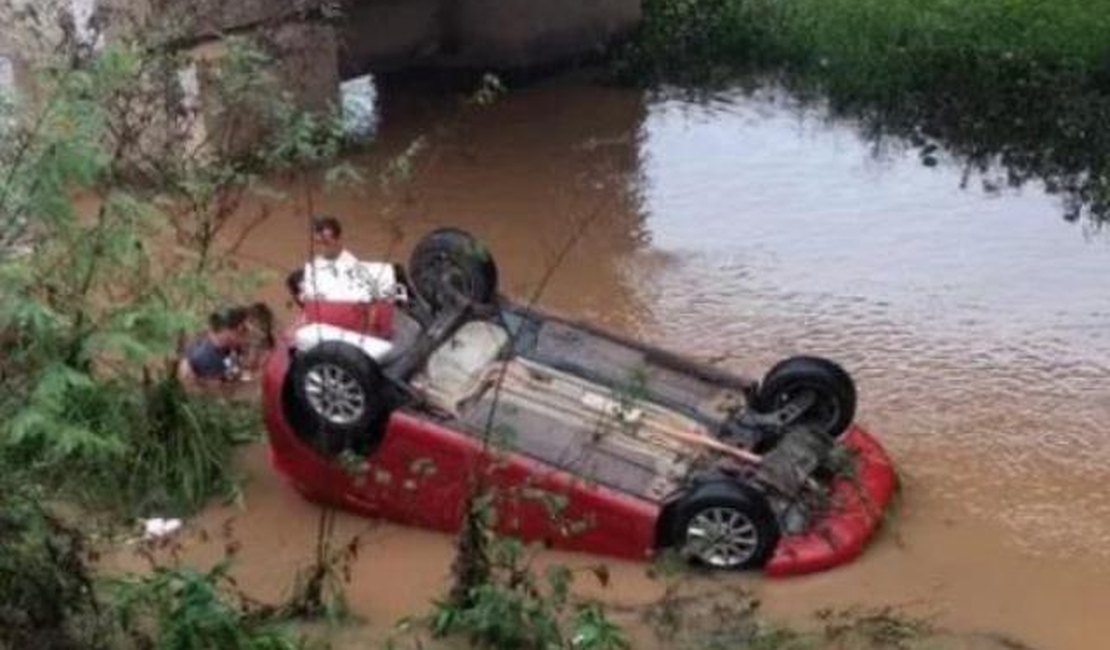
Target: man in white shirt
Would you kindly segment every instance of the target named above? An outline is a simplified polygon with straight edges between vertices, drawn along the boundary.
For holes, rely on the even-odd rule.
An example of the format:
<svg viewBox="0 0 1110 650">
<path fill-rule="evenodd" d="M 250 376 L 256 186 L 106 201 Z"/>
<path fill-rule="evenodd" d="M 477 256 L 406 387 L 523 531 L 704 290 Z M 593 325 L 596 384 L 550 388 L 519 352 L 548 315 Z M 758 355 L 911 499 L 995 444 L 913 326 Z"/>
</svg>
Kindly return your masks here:
<svg viewBox="0 0 1110 650">
<path fill-rule="evenodd" d="M 302 297 L 322 299 L 337 299 L 346 298 L 351 293 L 361 273 L 359 260 L 344 248 L 342 240 L 342 227 L 338 219 L 328 216 L 314 218 L 312 229 L 316 257 L 306 264 L 302 285 Z"/>
<path fill-rule="evenodd" d="M 305 265 L 303 275 L 298 278 L 296 272 L 286 279 L 290 290 L 299 293 L 300 302 L 315 300 L 347 302 L 366 302 L 378 299 L 397 299 L 399 290 L 393 265 L 385 262 L 363 262 L 343 247 L 342 227 L 337 218 L 322 215 L 313 220 L 313 239 L 316 257 Z"/>
</svg>

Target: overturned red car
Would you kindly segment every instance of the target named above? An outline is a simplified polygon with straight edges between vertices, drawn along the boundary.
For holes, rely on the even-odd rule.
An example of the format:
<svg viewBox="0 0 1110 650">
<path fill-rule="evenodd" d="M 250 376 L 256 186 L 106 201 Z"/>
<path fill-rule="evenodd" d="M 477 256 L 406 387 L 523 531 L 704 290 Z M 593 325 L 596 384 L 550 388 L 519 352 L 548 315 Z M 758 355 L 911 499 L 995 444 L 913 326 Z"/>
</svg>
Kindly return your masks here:
<svg viewBox="0 0 1110 650">
<path fill-rule="evenodd" d="M 644 559 L 671 548 L 698 564 L 719 569 L 759 568 L 774 576 L 808 573 L 846 563 L 859 555 L 879 525 L 897 484 L 892 464 L 876 439 L 853 423 L 857 396 L 851 377 L 836 363 L 817 357 L 794 357 L 778 363 L 759 381 L 729 374 L 632 340 L 515 303 L 497 294 L 497 268 L 487 249 L 465 232 L 448 229 L 431 232 L 416 246 L 407 266 L 367 263 L 360 290 L 341 295 L 312 297 L 269 361 L 263 377 L 263 404 L 273 464 L 305 497 L 369 515 L 445 531 L 457 530 L 476 488 L 491 493 L 500 532 L 564 549 Z"/>
</svg>

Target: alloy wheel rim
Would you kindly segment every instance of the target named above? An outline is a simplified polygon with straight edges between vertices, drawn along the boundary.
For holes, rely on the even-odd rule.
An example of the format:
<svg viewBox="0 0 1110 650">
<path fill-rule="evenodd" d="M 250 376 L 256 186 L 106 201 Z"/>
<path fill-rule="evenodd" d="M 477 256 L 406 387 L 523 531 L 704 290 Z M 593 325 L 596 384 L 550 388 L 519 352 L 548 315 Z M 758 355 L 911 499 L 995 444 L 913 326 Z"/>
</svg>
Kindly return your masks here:
<svg viewBox="0 0 1110 650">
<path fill-rule="evenodd" d="M 686 536 L 686 551 L 705 564 L 720 568 L 731 568 L 739 566 L 750 560 L 756 552 L 759 544 L 759 534 L 753 522 L 745 513 L 730 507 L 710 507 L 696 514 L 687 525 Z"/>
<path fill-rule="evenodd" d="M 366 408 L 366 396 L 360 384 L 350 372 L 334 364 L 318 364 L 308 371 L 305 377 L 305 390 L 308 401 L 313 410 L 331 424 L 346 425 L 357 421 L 363 414 Z"/>
</svg>

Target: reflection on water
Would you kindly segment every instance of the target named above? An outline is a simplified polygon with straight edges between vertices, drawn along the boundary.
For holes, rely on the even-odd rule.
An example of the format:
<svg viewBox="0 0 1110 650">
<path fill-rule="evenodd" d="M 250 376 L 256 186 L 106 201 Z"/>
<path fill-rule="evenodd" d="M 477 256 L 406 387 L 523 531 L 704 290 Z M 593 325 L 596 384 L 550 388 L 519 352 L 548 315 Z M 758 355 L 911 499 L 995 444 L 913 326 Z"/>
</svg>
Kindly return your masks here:
<svg viewBox="0 0 1110 650">
<path fill-rule="evenodd" d="M 922 167 L 915 153 L 889 142 L 877 149 L 853 128 L 768 94 L 723 93 L 704 103 L 566 81 L 521 90 L 484 109 L 427 89 L 379 88 L 377 146 L 357 162 L 368 180 L 363 188 L 308 193 L 290 186 L 292 201 L 274 207 L 264 236 L 247 239 L 245 258 L 280 269 L 293 268 L 306 255 L 305 214 L 331 212 L 346 220 L 350 248 L 365 256 L 403 258 L 417 237 L 434 226 L 451 225 L 471 230 L 488 242 L 502 270 L 504 292 L 525 300 L 542 287 L 542 304 L 736 369 L 757 372 L 782 356 L 806 350 L 842 360 L 860 382 L 861 417 L 894 452 L 906 484 L 902 512 L 876 546 L 855 566 L 823 576 L 765 586 L 763 596 L 780 611 L 815 609 L 869 599 L 881 603 L 918 601 L 958 626 L 1004 630 L 1057 650 L 1090 650 L 1085 639 L 1110 636 L 1110 624 L 1095 614 L 1110 600 L 1110 429 L 1110 391 L 1105 387 L 1110 363 L 1110 296 L 1101 287 L 1110 270 L 1110 244 L 1059 219 L 1059 202 L 1034 188 L 988 192 L 961 189 L 965 173 L 942 155 L 935 167 Z M 361 568 L 371 577 L 396 566 L 432 566 L 415 595 L 390 594 L 374 580 L 355 584 L 355 607 L 393 617 L 435 597 L 449 563 L 450 543 L 435 536 L 389 526 Z M 244 575 L 272 576 L 311 550 L 291 541 L 274 548 L 271 531 L 286 527 L 291 496 L 270 486 L 247 493 L 257 567 L 244 546 Z M 428 144 L 407 183 L 383 189 L 376 176 L 419 136 Z M 634 601 L 648 597 L 640 566 L 614 564 L 615 598 Z M 550 279 L 546 271 L 582 223 L 589 228 Z M 276 278 L 267 297 L 279 302 L 285 293 Z"/>
<path fill-rule="evenodd" d="M 377 98 L 377 90 L 372 75 L 369 74 L 344 81 L 340 85 L 340 92 L 341 110 L 344 129 L 347 136 L 357 141 L 363 141 L 371 139 L 378 129 Z"/>
</svg>

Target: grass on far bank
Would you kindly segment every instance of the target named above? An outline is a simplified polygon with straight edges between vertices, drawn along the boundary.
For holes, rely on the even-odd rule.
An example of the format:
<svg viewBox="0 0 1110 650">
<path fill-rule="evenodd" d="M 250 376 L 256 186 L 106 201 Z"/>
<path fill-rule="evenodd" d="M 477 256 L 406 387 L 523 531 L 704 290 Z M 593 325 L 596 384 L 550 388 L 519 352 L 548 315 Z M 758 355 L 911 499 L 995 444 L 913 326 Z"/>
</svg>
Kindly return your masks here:
<svg viewBox="0 0 1110 650">
<path fill-rule="evenodd" d="M 1086 213 L 1098 224 L 1110 218 L 1110 34 L 1110 0 L 646 0 L 641 31 L 613 61 L 618 75 L 637 82 L 712 85 L 747 74 L 776 75 L 794 90 L 826 97 L 834 111 L 864 118 L 865 127 L 877 137 L 889 134 L 902 136 L 921 146 L 943 145 L 974 167 L 1002 166 L 1013 186 L 1034 178 L 1065 198 L 1065 217 L 1075 220 Z"/>
</svg>

